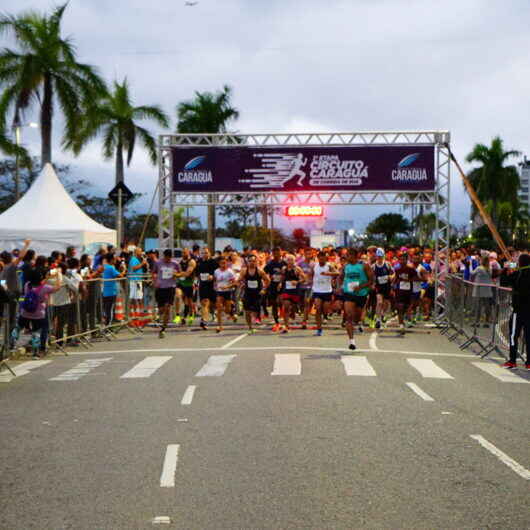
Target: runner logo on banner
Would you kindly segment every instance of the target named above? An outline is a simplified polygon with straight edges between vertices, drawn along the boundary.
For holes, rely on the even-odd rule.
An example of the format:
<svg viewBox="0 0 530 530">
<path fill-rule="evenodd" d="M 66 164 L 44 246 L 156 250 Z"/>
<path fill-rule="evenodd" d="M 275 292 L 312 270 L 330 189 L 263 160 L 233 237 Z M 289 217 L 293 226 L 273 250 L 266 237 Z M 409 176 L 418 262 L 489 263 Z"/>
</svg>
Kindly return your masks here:
<svg viewBox="0 0 530 530">
<path fill-rule="evenodd" d="M 173 191 L 190 192 L 246 192 L 267 191 L 342 191 L 360 190 L 373 191 L 431 191 L 435 190 L 434 161 L 434 146 L 392 146 L 315 147 L 307 146 L 283 147 L 210 147 L 206 148 L 188 147 L 176 147 L 172 149 Z"/>
</svg>

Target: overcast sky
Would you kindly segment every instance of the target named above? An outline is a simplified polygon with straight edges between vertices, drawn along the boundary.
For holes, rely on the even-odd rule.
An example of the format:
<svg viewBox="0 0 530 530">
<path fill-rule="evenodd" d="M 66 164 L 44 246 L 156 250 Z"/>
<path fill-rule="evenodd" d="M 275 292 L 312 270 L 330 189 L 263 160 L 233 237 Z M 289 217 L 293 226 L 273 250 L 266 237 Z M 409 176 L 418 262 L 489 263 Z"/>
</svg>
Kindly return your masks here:
<svg viewBox="0 0 530 530">
<path fill-rule="evenodd" d="M 489 143 L 496 134 L 505 139 L 505 145 L 530 155 L 529 91 L 530 81 L 530 2 L 526 0 L 416 0 L 200 0 L 194 7 L 186 7 L 184 1 L 134 0 L 71 0 L 64 17 L 63 32 L 75 38 L 80 61 L 97 65 L 107 81 L 128 77 L 136 104 L 161 104 L 175 125 L 175 104 L 193 96 L 194 91 L 217 90 L 224 84 L 231 84 L 240 118 L 232 127 L 242 133 L 279 132 L 312 132 L 396 130 L 451 130 L 453 151 L 462 161 L 475 142 Z M 71 163 L 76 177 L 89 179 L 101 193 L 109 191 L 114 181 L 113 163 L 102 161 L 100 144 L 96 141 L 76 159 L 60 151 L 58 140 L 54 144 L 54 162 Z M 146 193 L 145 210 L 156 185 L 157 170 L 151 166 L 139 148 L 125 176 L 131 190 Z M 452 173 L 452 223 L 461 226 L 469 217 L 469 203 L 454 169 Z M 329 219 L 353 219 L 358 229 L 380 212 L 375 207 L 329 208 Z M 13 14 L 29 8 L 47 10 L 55 4 L 46 0 L 1 0 L 1 10 Z M 24 142 L 36 153 L 40 152 L 38 132 L 24 128 Z M 12 45 L 5 37 L 2 44 Z"/>
</svg>

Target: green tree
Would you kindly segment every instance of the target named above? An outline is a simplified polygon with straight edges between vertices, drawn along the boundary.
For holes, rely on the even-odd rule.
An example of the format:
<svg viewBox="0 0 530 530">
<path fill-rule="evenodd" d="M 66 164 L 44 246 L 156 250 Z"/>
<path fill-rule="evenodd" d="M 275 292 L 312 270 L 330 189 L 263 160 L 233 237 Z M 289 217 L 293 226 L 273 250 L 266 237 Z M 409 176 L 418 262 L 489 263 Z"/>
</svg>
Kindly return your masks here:
<svg viewBox="0 0 530 530">
<path fill-rule="evenodd" d="M 436 217 L 435 213 L 431 213 L 427 214 L 418 214 L 413 221 L 413 225 L 416 230 L 418 237 L 420 245 L 424 245 L 426 241 L 430 240 L 432 237 L 436 227 Z"/>
<path fill-rule="evenodd" d="M 115 164 L 115 183 L 124 182 L 124 155 L 129 166 L 132 160 L 138 139 L 147 151 L 152 164 L 156 164 L 157 158 L 157 151 L 155 139 L 148 130 L 137 123 L 144 120 L 154 121 L 159 126 L 167 128 L 169 124 L 169 118 L 158 105 L 144 106 L 134 106 L 132 102 L 128 83 L 126 78 L 122 83 L 114 82 L 112 92 L 106 92 L 86 107 L 83 118 L 79 124 L 77 132 L 65 143 L 66 147 L 78 155 L 91 140 L 101 134 L 103 138 L 103 157 L 107 160 L 114 158 Z M 119 214 L 116 210 L 116 227 L 120 224 Z"/>
<path fill-rule="evenodd" d="M 397 234 L 406 234 L 411 231 L 411 227 L 408 221 L 401 214 L 393 213 L 387 213 L 379 216 L 370 223 L 368 225 L 365 232 L 370 235 L 384 235 L 386 242 L 389 245 L 396 235 Z"/>
<path fill-rule="evenodd" d="M 302 228 L 295 228 L 292 233 L 292 239 L 294 244 L 296 248 L 304 248 L 310 245 L 310 238 L 306 231 Z"/>
<path fill-rule="evenodd" d="M 467 162 L 481 164 L 469 172 L 468 177 L 480 200 L 490 211 L 494 224 L 498 226 L 499 218 L 499 205 L 504 202 L 515 204 L 519 185 L 519 177 L 515 165 L 505 166 L 506 162 L 511 158 L 520 156 L 520 152 L 515 150 L 504 151 L 502 139 L 498 136 L 492 139 L 490 147 L 483 144 L 476 144 L 466 158 Z"/>
<path fill-rule="evenodd" d="M 6 15 L 0 16 L 0 32 L 13 35 L 19 50 L 6 48 L 0 52 L 0 85 L 4 90 L 0 100 L 0 119 L 5 122 L 10 111 L 13 110 L 13 118 L 16 122 L 24 112 L 35 104 L 40 105 L 41 159 L 41 166 L 52 161 L 52 124 L 55 107 L 59 106 L 65 119 L 63 139 L 68 142 L 77 126 L 81 113 L 82 104 L 105 90 L 105 85 L 94 67 L 77 62 L 75 48 L 72 39 L 61 35 L 61 22 L 67 3 L 52 10 L 50 15 L 32 11 L 24 12 L 18 16 Z"/>
<path fill-rule="evenodd" d="M 209 92 L 196 92 L 194 99 L 177 104 L 177 133 L 200 134 L 214 134 L 226 132 L 228 124 L 239 117 L 239 111 L 232 106 L 232 89 L 225 85 L 222 90 L 215 93 Z M 215 210 L 215 204 L 208 205 L 207 242 L 210 251 L 214 253 L 216 227 Z M 210 203 L 215 202 L 215 196 L 210 194 L 208 198 Z"/>
<path fill-rule="evenodd" d="M 16 158 L 20 166 L 27 167 L 31 166 L 31 159 L 26 149 L 12 141 L 4 131 L 0 128 L 0 152 L 7 156 L 12 156 Z"/>
<path fill-rule="evenodd" d="M 258 226 L 248 226 L 243 230 L 242 237 L 244 243 L 249 246 L 257 248 L 270 248 L 272 241 L 272 246 L 280 246 L 283 248 L 289 248 L 293 245 L 291 243 L 280 230 L 274 229 L 268 229 Z"/>
</svg>

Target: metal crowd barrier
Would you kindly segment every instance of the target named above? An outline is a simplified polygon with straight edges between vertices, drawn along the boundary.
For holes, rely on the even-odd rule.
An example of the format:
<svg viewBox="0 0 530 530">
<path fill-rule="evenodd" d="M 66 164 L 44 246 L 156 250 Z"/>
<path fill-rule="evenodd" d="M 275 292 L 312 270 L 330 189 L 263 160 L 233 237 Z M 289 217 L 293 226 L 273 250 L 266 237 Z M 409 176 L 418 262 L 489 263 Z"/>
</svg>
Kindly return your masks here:
<svg viewBox="0 0 530 530">
<path fill-rule="evenodd" d="M 493 284 L 481 284 L 468 281 L 453 275 L 448 275 L 446 283 L 446 308 L 446 326 L 441 332 L 448 335 L 450 341 L 462 341 L 459 348 L 464 349 L 476 344 L 479 349 L 479 354 L 483 358 L 493 352 L 496 352 L 508 359 L 509 349 L 509 320 L 512 312 L 511 301 L 511 289 Z M 524 341 L 521 334 L 518 347 L 519 356 L 523 359 L 524 347 Z M 525 355 L 528 359 L 528 351 Z"/>
<path fill-rule="evenodd" d="M 143 328 L 156 318 L 154 290 L 151 284 L 151 278 L 147 275 L 138 275 L 138 279 L 132 280 L 127 277 L 106 280 L 101 278 L 83 280 L 79 284 L 79 289 L 75 291 L 68 288 L 68 303 L 59 306 L 53 294 L 49 297 L 47 314 L 48 322 L 48 345 L 66 354 L 69 347 L 83 347 L 89 350 L 96 341 L 115 339 L 120 331 L 125 330 L 134 334 L 141 333 Z M 5 362 L 13 352 L 29 348 L 30 336 L 20 331 L 18 339 L 14 339 L 12 333 L 14 327 L 18 327 L 18 308 L 16 304 L 2 304 L 0 336 L 0 362 Z M 117 296 L 105 296 L 104 287 L 107 282 L 115 282 L 117 289 Z"/>
</svg>

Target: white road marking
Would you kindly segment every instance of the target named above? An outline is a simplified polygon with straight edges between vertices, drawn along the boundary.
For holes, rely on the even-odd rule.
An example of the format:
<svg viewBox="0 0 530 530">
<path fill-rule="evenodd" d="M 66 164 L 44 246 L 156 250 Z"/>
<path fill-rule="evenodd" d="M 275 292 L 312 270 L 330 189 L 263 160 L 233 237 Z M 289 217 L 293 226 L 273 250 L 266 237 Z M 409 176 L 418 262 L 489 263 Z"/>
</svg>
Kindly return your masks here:
<svg viewBox="0 0 530 530">
<path fill-rule="evenodd" d="M 301 375 L 301 367 L 300 354 L 275 354 L 274 364 L 273 369 L 271 375 Z"/>
<path fill-rule="evenodd" d="M 221 347 L 222 350 L 228 349 L 229 348 L 247 336 L 249 336 L 246 334 L 242 334 L 226 344 Z"/>
<path fill-rule="evenodd" d="M 195 375 L 195 377 L 199 377 L 220 376 L 224 375 L 227 368 L 230 363 L 237 355 L 214 355 L 209 357 L 208 361 L 206 363 Z"/>
<path fill-rule="evenodd" d="M 121 376 L 122 379 L 135 378 L 146 378 L 151 376 L 155 372 L 164 364 L 172 358 L 171 356 L 150 356 L 152 357 L 147 357 L 138 363 L 131 369 Z"/>
<path fill-rule="evenodd" d="M 530 480 L 530 470 L 526 469 L 495 446 L 480 435 L 470 435 L 471 438 L 476 440 L 481 445 L 490 452 L 494 455 L 502 462 L 509 467 L 525 480 Z"/>
<path fill-rule="evenodd" d="M 103 363 L 112 359 L 113 358 L 103 358 L 101 359 L 89 359 L 79 364 L 73 368 L 62 373 L 55 377 L 50 379 L 50 381 L 73 381 L 78 380 L 82 377 L 86 375 L 91 371 L 103 364 Z"/>
<path fill-rule="evenodd" d="M 351 376 L 375 376 L 377 375 L 375 371 L 368 361 L 366 357 L 346 356 L 342 356 L 341 359 L 345 369 L 346 375 Z"/>
<path fill-rule="evenodd" d="M 171 521 L 170 517 L 166 516 L 157 516 L 153 518 L 152 524 L 169 524 L 172 522 Z"/>
<path fill-rule="evenodd" d="M 424 400 L 427 401 L 434 401 L 434 399 L 421 389 L 419 386 L 412 382 L 407 382 L 406 384 L 410 389 Z"/>
<path fill-rule="evenodd" d="M 524 379 L 520 377 L 511 370 L 505 369 L 496 364 L 491 363 L 487 362 L 473 362 L 472 364 L 490 375 L 503 382 L 510 383 L 529 383 L 530 381 Z"/>
<path fill-rule="evenodd" d="M 200 352 L 225 351 L 220 347 L 213 348 L 170 348 L 117 350 L 94 352 L 69 352 L 69 356 L 78 355 L 97 355 L 127 353 L 177 353 Z M 301 350 L 316 351 L 339 352 L 351 353 L 350 349 L 338 347 L 318 347 L 296 346 L 262 346 L 260 347 L 240 347 L 230 348 L 231 351 L 248 351 L 293 350 L 299 351 Z M 413 351 L 391 350 L 385 350 L 379 349 L 377 353 L 388 353 L 406 355 L 414 355 L 436 357 L 475 358 L 475 354 L 467 354 L 444 352 L 445 353 Z M 357 349 L 355 353 L 375 353 L 372 349 Z M 493 359 L 500 359 L 500 357 L 489 357 Z"/>
<path fill-rule="evenodd" d="M 11 370 L 12 369 L 16 375 L 14 377 L 9 370 L 5 369 L 0 374 L 0 382 L 9 382 L 17 377 L 19 377 L 28 374 L 32 370 L 39 367 L 47 364 L 51 362 L 51 360 L 35 360 L 31 361 L 24 362 L 20 364 L 11 366 Z"/>
<path fill-rule="evenodd" d="M 378 335 L 378 333 L 377 332 L 373 332 L 370 336 L 369 341 L 369 345 L 370 349 L 375 351 L 379 351 L 376 342 Z"/>
<path fill-rule="evenodd" d="M 196 388 L 196 386 L 195 385 L 192 385 L 188 386 L 182 398 L 181 403 L 183 405 L 190 405 L 193 399 Z"/>
<path fill-rule="evenodd" d="M 163 467 L 162 472 L 160 479 L 160 487 L 175 487 L 175 477 L 178 459 L 179 449 L 180 448 L 179 444 L 171 444 L 167 446 Z"/>
<path fill-rule="evenodd" d="M 425 378 L 452 379 L 453 377 L 445 371 L 436 365 L 432 360 L 422 359 L 407 359 L 407 362 L 413 367 L 420 372 L 421 375 Z"/>
</svg>

